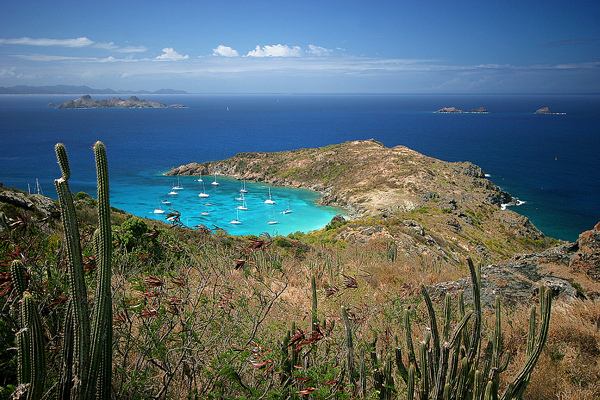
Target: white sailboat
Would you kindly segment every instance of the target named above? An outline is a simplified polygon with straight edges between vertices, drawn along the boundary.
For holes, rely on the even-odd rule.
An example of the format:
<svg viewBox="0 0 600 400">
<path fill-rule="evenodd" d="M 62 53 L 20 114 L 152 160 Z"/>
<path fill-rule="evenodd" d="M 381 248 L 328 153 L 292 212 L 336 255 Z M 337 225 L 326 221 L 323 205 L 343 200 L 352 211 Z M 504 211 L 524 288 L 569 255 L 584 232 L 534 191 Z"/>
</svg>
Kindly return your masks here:
<svg viewBox="0 0 600 400">
<path fill-rule="evenodd" d="M 281 213 L 284 214 L 288 214 L 293 212 L 291 208 L 290 209 L 289 199 L 288 201 L 288 205 L 286 209 Z"/>
<path fill-rule="evenodd" d="M 185 189 L 181 186 L 180 185 L 180 179 L 178 175 L 178 180 L 177 185 L 173 186 L 172 189 L 174 191 L 179 190 L 183 190 Z"/>
<path fill-rule="evenodd" d="M 279 224 L 279 221 L 275 218 L 274 214 L 273 214 L 272 218 L 269 219 L 268 224 L 270 225 Z"/>
<path fill-rule="evenodd" d="M 243 184 L 240 190 L 240 193 L 248 193 L 248 191 L 246 189 L 245 181 L 244 179 Z"/>
<path fill-rule="evenodd" d="M 246 206 L 246 201 L 243 197 L 242 201 L 243 201 L 242 205 L 238 206 L 237 208 L 238 210 L 247 211 L 248 209 L 247 204 Z"/>
<path fill-rule="evenodd" d="M 173 203 L 166 198 L 160 202 L 163 202 L 161 203 L 166 205 L 170 205 Z"/>
<path fill-rule="evenodd" d="M 276 201 L 272 200 L 270 187 L 269 188 L 269 198 L 264 201 L 264 204 L 275 204 L 275 202 Z"/>
<path fill-rule="evenodd" d="M 165 210 L 162 210 L 162 209 L 160 205 L 160 200 L 159 202 L 159 207 L 153 211 L 153 213 L 158 214 L 164 214 L 165 212 Z"/>
<path fill-rule="evenodd" d="M 204 182 L 202 182 L 203 186 L 203 192 L 198 195 L 201 198 L 206 198 L 210 196 L 210 195 L 205 192 L 205 187 Z"/>
<path fill-rule="evenodd" d="M 202 178 L 202 174 L 197 180 L 199 182 L 203 182 Z"/>
<path fill-rule="evenodd" d="M 208 208 L 205 204 L 205 208 L 204 211 L 201 212 L 201 216 L 209 216 L 210 214 L 209 210 L 208 212 Z"/>
<path fill-rule="evenodd" d="M 241 224 L 241 221 L 239 219 L 239 209 L 236 209 L 236 219 L 235 219 L 231 221 L 230 220 L 230 224 Z"/>
<path fill-rule="evenodd" d="M 219 186 L 221 184 L 217 182 L 217 176 L 215 172 L 214 178 L 215 178 L 213 182 L 211 184 L 215 186 Z"/>
</svg>

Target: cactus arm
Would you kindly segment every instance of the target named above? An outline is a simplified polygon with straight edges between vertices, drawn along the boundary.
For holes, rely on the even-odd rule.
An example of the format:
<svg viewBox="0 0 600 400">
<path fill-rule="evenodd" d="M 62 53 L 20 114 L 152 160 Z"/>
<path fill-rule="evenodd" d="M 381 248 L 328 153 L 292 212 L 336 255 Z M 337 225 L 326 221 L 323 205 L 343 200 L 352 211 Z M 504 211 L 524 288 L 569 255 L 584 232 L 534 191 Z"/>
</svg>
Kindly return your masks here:
<svg viewBox="0 0 600 400">
<path fill-rule="evenodd" d="M 318 306 L 317 301 L 318 303 L 315 278 L 314 274 L 311 278 L 312 303 L 312 320 L 311 329 L 312 331 L 316 331 L 318 327 Z"/>
<path fill-rule="evenodd" d="M 405 331 L 405 337 L 408 353 L 408 365 L 415 365 L 416 370 L 415 372 L 419 377 L 419 371 L 416 364 L 416 358 L 413 344 L 409 312 L 406 308 L 404 311 L 403 319 Z"/>
<path fill-rule="evenodd" d="M 468 349 L 467 356 L 471 363 L 472 362 L 477 361 L 480 346 L 481 328 L 481 297 L 480 293 L 481 287 L 481 282 L 480 269 L 475 267 L 472 260 L 469 257 L 468 262 L 469 268 L 473 285 L 473 295 L 474 313 L 475 315 L 472 334 L 469 340 L 470 347 Z"/>
<path fill-rule="evenodd" d="M 362 397 L 366 397 L 367 393 L 367 377 L 365 359 L 365 352 L 364 348 L 362 348 L 360 353 L 359 360 L 359 366 L 360 386 L 360 390 Z"/>
<path fill-rule="evenodd" d="M 402 358 L 402 351 L 401 349 L 398 345 L 395 349 L 395 357 L 396 365 L 399 371 L 399 373 L 402 378 L 405 382 L 406 383 L 408 383 L 408 372 L 405 366 L 404 365 Z"/>
<path fill-rule="evenodd" d="M 66 240 L 69 263 L 68 268 L 70 296 L 73 304 L 75 335 L 74 377 L 73 382 L 72 397 L 76 399 L 81 397 L 87 390 L 89 363 L 90 339 L 90 326 L 88 304 L 87 290 L 85 282 L 78 226 L 72 198 L 67 179 L 61 178 L 54 181 L 58 194 Z"/>
<path fill-rule="evenodd" d="M 97 174 L 98 200 L 98 228 L 94 235 L 94 240 L 98 270 L 98 284 L 96 290 L 96 302 L 92 324 L 91 356 L 90 375 L 98 377 L 97 398 L 102 399 L 111 398 L 112 338 L 112 306 L 111 283 L 112 237 L 110 221 L 110 211 L 108 169 L 105 146 L 100 142 L 96 142 L 94 146 Z M 94 392 L 94 383 L 90 384 L 90 393 Z"/>
<path fill-rule="evenodd" d="M 427 349 L 425 343 L 421 343 L 419 347 L 419 357 L 420 361 L 421 375 L 420 396 L 421 400 L 427 400 L 429 397 L 429 387 L 428 372 Z"/>
<path fill-rule="evenodd" d="M 347 365 L 349 378 L 352 385 L 356 386 L 355 376 L 354 355 L 354 347 L 353 342 L 352 331 L 346 308 L 342 306 L 342 314 L 346 329 L 346 336 L 347 358 Z"/>
<path fill-rule="evenodd" d="M 13 284 L 15 290 L 18 298 L 22 298 L 23 295 L 27 289 L 27 279 L 24 265 L 21 260 L 14 260 L 11 264 L 11 276 Z"/>
<path fill-rule="evenodd" d="M 65 311 L 63 326 L 62 355 L 62 365 L 60 377 L 58 400 L 69 400 L 70 398 L 72 384 L 73 343 L 74 330 L 73 321 L 72 301 L 69 301 Z"/>
<path fill-rule="evenodd" d="M 67 180 L 70 179 L 70 170 L 69 163 L 65 147 L 63 143 L 59 143 L 55 145 L 55 151 L 57 158 L 61 171 L 63 179 Z"/>
<path fill-rule="evenodd" d="M 415 382 L 415 365 L 411 364 L 409 368 L 408 374 L 407 391 L 407 400 L 413 400 L 414 398 Z"/>
<path fill-rule="evenodd" d="M 431 299 L 425 286 L 421 284 L 421 291 L 427 306 L 429 316 L 432 339 L 433 339 L 432 352 L 432 365 L 434 373 L 433 376 L 435 376 L 435 370 L 438 365 L 440 358 L 441 354 L 441 350 L 439 334 L 437 325 L 437 321 L 435 313 Z"/>
<path fill-rule="evenodd" d="M 20 381 L 20 385 L 30 383 L 27 392 L 27 400 L 36 400 L 41 398 L 44 390 L 44 383 L 46 370 L 44 336 L 40 315 L 35 301 L 29 292 L 25 292 L 21 301 L 21 310 L 23 329 L 28 333 L 20 338 L 29 342 L 24 348 L 29 352 L 23 355 L 29 357 L 29 361 L 23 366 L 29 369 L 28 373 L 22 374 L 21 378 L 29 378 L 29 382 Z M 21 362 L 23 357 L 19 357 Z"/>
<path fill-rule="evenodd" d="M 540 291 L 540 298 L 541 308 L 540 312 L 541 316 L 540 328 L 535 340 L 535 345 L 531 353 L 527 357 L 525 364 L 519 373 L 515 377 L 511 383 L 508 390 L 501 397 L 502 400 L 509 400 L 514 398 L 519 399 L 522 395 L 526 386 L 529 381 L 531 373 L 537 362 L 544 346 L 547 338 L 549 328 L 551 312 L 552 295 L 551 291 L 545 291 L 543 286 Z"/>
</svg>

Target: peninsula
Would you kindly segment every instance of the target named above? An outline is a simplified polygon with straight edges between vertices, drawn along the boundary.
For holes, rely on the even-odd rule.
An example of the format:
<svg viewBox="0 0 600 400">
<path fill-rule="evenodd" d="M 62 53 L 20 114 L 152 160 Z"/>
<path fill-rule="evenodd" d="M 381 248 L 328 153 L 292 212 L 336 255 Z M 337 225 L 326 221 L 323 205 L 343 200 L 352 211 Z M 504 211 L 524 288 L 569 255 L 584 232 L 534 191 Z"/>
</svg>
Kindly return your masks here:
<svg viewBox="0 0 600 400">
<path fill-rule="evenodd" d="M 365 242 L 371 237 L 399 237 L 406 251 L 412 254 L 427 254 L 443 263 L 452 264 L 474 252 L 493 260 L 500 260 L 519 252 L 532 251 L 538 246 L 546 247 L 551 241 L 526 218 L 502 206 L 508 204 L 516 204 L 516 200 L 487 179 L 481 168 L 469 162 L 446 162 L 426 156 L 403 146 L 388 148 L 381 143 L 371 140 L 355 141 L 318 148 L 268 153 L 240 153 L 226 160 L 187 164 L 171 170 L 165 175 L 220 175 L 280 186 L 313 190 L 321 194 L 319 204 L 342 207 L 353 222 L 335 233 L 339 239 Z"/>
<path fill-rule="evenodd" d="M 186 106 L 180 104 L 168 105 L 163 103 L 145 100 L 141 100 L 136 96 L 131 96 L 127 101 L 120 98 L 115 98 L 100 100 L 95 100 L 89 95 L 85 95 L 75 100 L 70 100 L 56 107 L 58 109 L 79 109 L 102 108 L 186 108 Z"/>
</svg>

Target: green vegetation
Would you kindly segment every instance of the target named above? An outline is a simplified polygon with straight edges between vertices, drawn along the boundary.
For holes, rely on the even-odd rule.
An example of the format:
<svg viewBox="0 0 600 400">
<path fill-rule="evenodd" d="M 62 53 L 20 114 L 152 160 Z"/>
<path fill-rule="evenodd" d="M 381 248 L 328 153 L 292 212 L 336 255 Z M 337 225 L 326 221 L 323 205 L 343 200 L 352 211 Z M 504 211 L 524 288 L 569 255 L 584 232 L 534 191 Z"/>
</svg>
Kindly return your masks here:
<svg viewBox="0 0 600 400">
<path fill-rule="evenodd" d="M 547 376 L 537 377 L 534 367 L 561 364 L 568 349 L 554 349 L 548 357 L 543 350 L 556 334 L 566 335 L 574 325 L 551 317 L 551 291 L 540 290 L 540 314 L 517 308 L 503 309 L 498 298 L 493 312 L 480 308 L 480 271 L 469 259 L 466 266 L 407 251 L 402 243 L 382 234 L 366 243 L 346 241 L 338 233 L 360 231 L 370 234 L 389 233 L 393 237 L 406 235 L 425 247 L 430 240 L 445 248 L 450 246 L 442 236 L 427 228 L 425 237 L 411 232 L 402 221 L 416 215 L 432 226 L 448 214 L 430 206 L 421 211 L 371 217 L 347 223 L 336 221 L 323 231 L 306 234 L 297 232 L 286 237 L 254 236 L 240 237 L 175 227 L 113 211 L 108 204 L 103 146 L 95 145 L 99 167 L 97 211 L 83 194 L 74 195 L 81 207 L 73 207 L 67 179 L 70 173 L 64 149 L 57 149 L 64 177 L 58 180 L 63 226 L 56 217 L 36 220 L 35 213 L 15 207 L 5 217 L 6 228 L 0 232 L 0 311 L 0 398 L 20 398 L 211 399 L 455 399 L 533 398 Z M 454 305 L 450 295 L 440 298 L 424 286 L 470 274 L 473 285 L 472 303 L 468 306 L 461 293 Z M 594 395 L 594 376 L 573 370 L 563 374 L 566 382 L 572 379 Z M 577 314 L 580 320 L 597 321 Z M 581 371 L 590 364 L 579 364 Z"/>
</svg>

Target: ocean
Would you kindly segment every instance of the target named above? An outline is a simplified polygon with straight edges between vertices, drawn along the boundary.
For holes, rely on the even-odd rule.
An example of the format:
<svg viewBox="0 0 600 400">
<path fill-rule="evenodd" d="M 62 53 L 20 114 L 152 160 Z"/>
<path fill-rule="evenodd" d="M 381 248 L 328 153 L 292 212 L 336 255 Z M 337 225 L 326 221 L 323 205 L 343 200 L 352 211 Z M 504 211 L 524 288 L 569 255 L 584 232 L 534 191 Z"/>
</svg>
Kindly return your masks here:
<svg viewBox="0 0 600 400">
<path fill-rule="evenodd" d="M 228 158 L 240 152 L 277 151 L 324 146 L 353 140 L 374 138 L 389 147 L 403 145 L 429 156 L 448 161 L 470 161 L 482 167 L 492 181 L 525 203 L 512 209 L 526 216 L 548 236 L 571 241 L 600 221 L 600 169 L 597 164 L 600 148 L 600 95 L 319 95 L 285 94 L 229 95 L 144 95 L 138 97 L 170 104 L 179 103 L 190 107 L 183 109 L 115 109 L 59 110 L 47 106 L 79 97 L 72 95 L 0 95 L 0 182 L 6 186 L 35 191 L 37 181 L 45 195 L 56 198 L 53 180 L 60 175 L 53 149 L 55 143 L 64 142 L 70 158 L 72 171 L 71 187 L 74 192 L 85 191 L 95 196 L 95 170 L 91 147 L 96 140 L 105 142 L 109 159 L 112 205 L 143 217 L 163 219 L 164 215 L 152 213 L 157 208 L 169 208 L 161 203 L 176 182 L 162 173 L 182 164 Z M 202 183 L 189 178 L 180 180 L 185 189 L 177 196 L 171 196 L 172 207 L 182 212 L 181 221 L 189 225 L 219 226 L 234 234 L 280 234 L 317 229 L 325 225 L 340 209 L 316 206 L 315 193 L 272 187 L 272 195 L 277 204 L 269 207 L 263 203 L 269 188 L 263 184 L 247 183 L 247 211 L 237 211 L 240 182 L 218 177 L 220 187 L 209 184 L 215 177 L 204 177 L 205 188 L 212 197 L 201 199 Z M 489 114 L 438 114 L 433 112 L 445 106 L 454 106 L 465 111 L 484 106 Z M 565 115 L 535 115 L 535 110 L 546 106 Z M 239 225 L 229 224 L 236 217 L 243 222 Z M 97 100 L 114 96 L 93 95 Z M 210 212 L 210 217 L 200 216 L 200 212 Z M 294 212 L 281 214 L 289 206 Z M 267 223 L 278 219 L 277 225 Z"/>
</svg>

